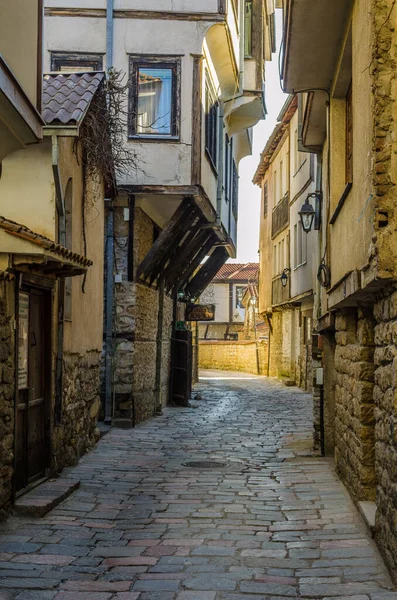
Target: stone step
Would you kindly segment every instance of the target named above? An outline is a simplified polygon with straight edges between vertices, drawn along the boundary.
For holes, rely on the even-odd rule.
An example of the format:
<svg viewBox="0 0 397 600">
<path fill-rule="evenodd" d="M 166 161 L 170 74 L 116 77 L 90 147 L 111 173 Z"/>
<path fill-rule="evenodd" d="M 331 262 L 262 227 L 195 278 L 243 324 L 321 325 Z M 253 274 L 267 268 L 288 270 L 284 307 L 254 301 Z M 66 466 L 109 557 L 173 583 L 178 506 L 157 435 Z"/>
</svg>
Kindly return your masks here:
<svg viewBox="0 0 397 600">
<path fill-rule="evenodd" d="M 42 517 L 74 492 L 80 485 L 80 480 L 60 479 L 53 479 L 44 482 L 17 499 L 14 505 L 13 511 L 15 514 L 36 517 Z"/>
</svg>

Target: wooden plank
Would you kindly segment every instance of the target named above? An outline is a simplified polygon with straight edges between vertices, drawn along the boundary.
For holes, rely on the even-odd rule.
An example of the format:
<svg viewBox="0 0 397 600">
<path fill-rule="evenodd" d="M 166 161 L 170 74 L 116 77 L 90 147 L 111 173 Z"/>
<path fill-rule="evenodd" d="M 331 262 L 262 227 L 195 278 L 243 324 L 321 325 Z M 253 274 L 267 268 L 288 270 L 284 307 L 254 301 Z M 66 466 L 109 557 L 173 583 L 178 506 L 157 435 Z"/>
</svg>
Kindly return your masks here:
<svg viewBox="0 0 397 600">
<path fill-rule="evenodd" d="M 196 206 L 193 199 L 189 198 L 182 201 L 169 221 L 143 260 L 138 267 L 137 272 L 137 278 L 142 277 L 146 279 L 150 276 L 157 263 L 161 262 L 163 256 L 175 243 L 175 241 L 179 242 L 181 238 L 194 222 L 198 216 Z"/>
<path fill-rule="evenodd" d="M 199 21 L 220 22 L 224 21 L 224 17 L 216 13 L 198 13 L 159 11 L 153 11 L 129 9 L 115 9 L 113 13 L 114 18 L 125 19 L 145 19 L 189 21 Z M 106 18 L 106 9 L 80 8 L 47 7 L 45 10 L 45 16 L 50 17 L 74 17 L 97 18 Z"/>
<path fill-rule="evenodd" d="M 175 244 L 170 247 L 169 251 L 164 253 L 162 259 L 153 269 L 149 279 L 149 283 L 151 284 L 159 277 L 160 273 L 162 277 L 166 279 L 167 275 L 167 271 L 172 265 L 179 252 L 181 245 L 189 244 L 193 239 L 199 229 L 202 225 L 202 221 L 198 218 L 192 226 L 190 230 L 182 239 L 182 244 L 180 244 L 180 240 L 175 240 Z"/>
<path fill-rule="evenodd" d="M 180 248 L 178 252 L 178 258 L 174 264 L 170 265 L 170 268 L 165 276 L 167 289 L 172 289 L 179 282 L 184 271 L 189 265 L 208 238 L 208 232 L 205 230 L 199 232 L 189 243 Z"/>
<path fill-rule="evenodd" d="M 191 161 L 191 169 L 192 185 L 201 185 L 201 168 L 202 146 L 202 114 L 203 110 L 202 105 L 202 88 L 203 66 L 203 55 L 196 55 L 193 59 L 193 89 L 192 112 L 192 138 Z"/>
<path fill-rule="evenodd" d="M 191 262 L 181 274 L 179 282 L 179 286 L 181 287 L 187 283 L 192 276 L 203 260 L 209 253 L 212 248 L 215 244 L 217 239 L 213 234 L 211 234 L 195 256 Z"/>
<path fill-rule="evenodd" d="M 193 298 L 197 298 L 205 289 L 225 262 L 229 256 L 227 250 L 223 247 L 217 247 L 207 261 L 202 266 L 198 272 L 189 283 L 186 287 L 186 294 Z"/>
<path fill-rule="evenodd" d="M 131 194 L 140 195 L 152 194 L 157 195 L 174 195 L 188 197 L 192 197 L 200 194 L 200 190 L 198 186 L 177 186 L 155 185 L 124 185 L 124 183 L 121 187 L 123 191 L 125 191 Z"/>
</svg>

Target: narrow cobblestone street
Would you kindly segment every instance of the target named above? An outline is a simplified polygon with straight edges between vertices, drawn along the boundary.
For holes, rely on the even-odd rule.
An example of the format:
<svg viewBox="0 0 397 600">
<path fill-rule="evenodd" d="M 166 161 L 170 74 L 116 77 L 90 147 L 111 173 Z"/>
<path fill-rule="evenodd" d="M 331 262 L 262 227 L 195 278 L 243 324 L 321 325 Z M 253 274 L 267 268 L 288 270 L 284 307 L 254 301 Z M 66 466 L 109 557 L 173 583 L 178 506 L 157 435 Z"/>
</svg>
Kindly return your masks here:
<svg viewBox="0 0 397 600">
<path fill-rule="evenodd" d="M 254 377 L 218 379 L 203 379 L 194 392 L 202 397 L 194 400 L 189 408 L 167 408 L 162 416 L 146 422 L 134 430 L 112 429 L 78 465 L 64 472 L 63 477 L 81 480 L 81 486 L 74 494 L 43 518 L 11 517 L 0 529 L 0 598 L 27 600 L 211 600 L 303 599 L 397 600 L 397 590 L 392 585 L 377 549 L 343 487 L 336 478 L 331 460 L 311 456 L 311 397 L 296 389 L 283 387 L 279 382 Z M 187 462 L 208 460 L 226 463 L 213 469 L 187 466 Z"/>
</svg>

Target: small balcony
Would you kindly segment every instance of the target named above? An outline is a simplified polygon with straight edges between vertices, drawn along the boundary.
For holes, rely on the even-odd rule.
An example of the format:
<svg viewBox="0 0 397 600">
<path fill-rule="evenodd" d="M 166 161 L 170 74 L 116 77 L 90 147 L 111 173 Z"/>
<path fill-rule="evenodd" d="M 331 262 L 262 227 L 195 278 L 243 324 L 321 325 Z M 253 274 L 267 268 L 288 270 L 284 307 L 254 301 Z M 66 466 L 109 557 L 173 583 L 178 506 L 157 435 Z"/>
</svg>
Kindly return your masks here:
<svg viewBox="0 0 397 600">
<path fill-rule="evenodd" d="M 272 215 L 272 238 L 276 237 L 285 227 L 289 225 L 289 194 L 287 193 L 277 205 L 273 210 Z"/>
</svg>

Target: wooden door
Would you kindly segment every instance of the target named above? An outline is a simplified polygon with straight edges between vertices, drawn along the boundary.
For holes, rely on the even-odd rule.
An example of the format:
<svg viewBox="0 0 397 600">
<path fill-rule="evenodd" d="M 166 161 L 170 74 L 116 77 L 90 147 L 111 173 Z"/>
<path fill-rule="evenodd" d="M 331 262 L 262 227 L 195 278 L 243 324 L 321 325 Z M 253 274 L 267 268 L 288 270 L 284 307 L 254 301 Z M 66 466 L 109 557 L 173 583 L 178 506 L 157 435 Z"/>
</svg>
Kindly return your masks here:
<svg viewBox="0 0 397 600">
<path fill-rule="evenodd" d="M 48 417 L 47 401 L 50 392 L 49 345 L 48 325 L 51 321 L 48 298 L 48 292 L 32 288 L 20 292 L 19 299 L 18 331 L 19 345 L 18 380 L 16 435 L 16 491 L 23 489 L 34 480 L 44 476 L 49 463 L 48 429 L 47 425 Z"/>
<path fill-rule="evenodd" d="M 173 370 L 173 390 L 172 399 L 175 404 L 186 406 L 191 396 L 192 388 L 192 335 L 191 331 L 179 330 L 175 330 L 173 342 L 174 351 Z"/>
</svg>

